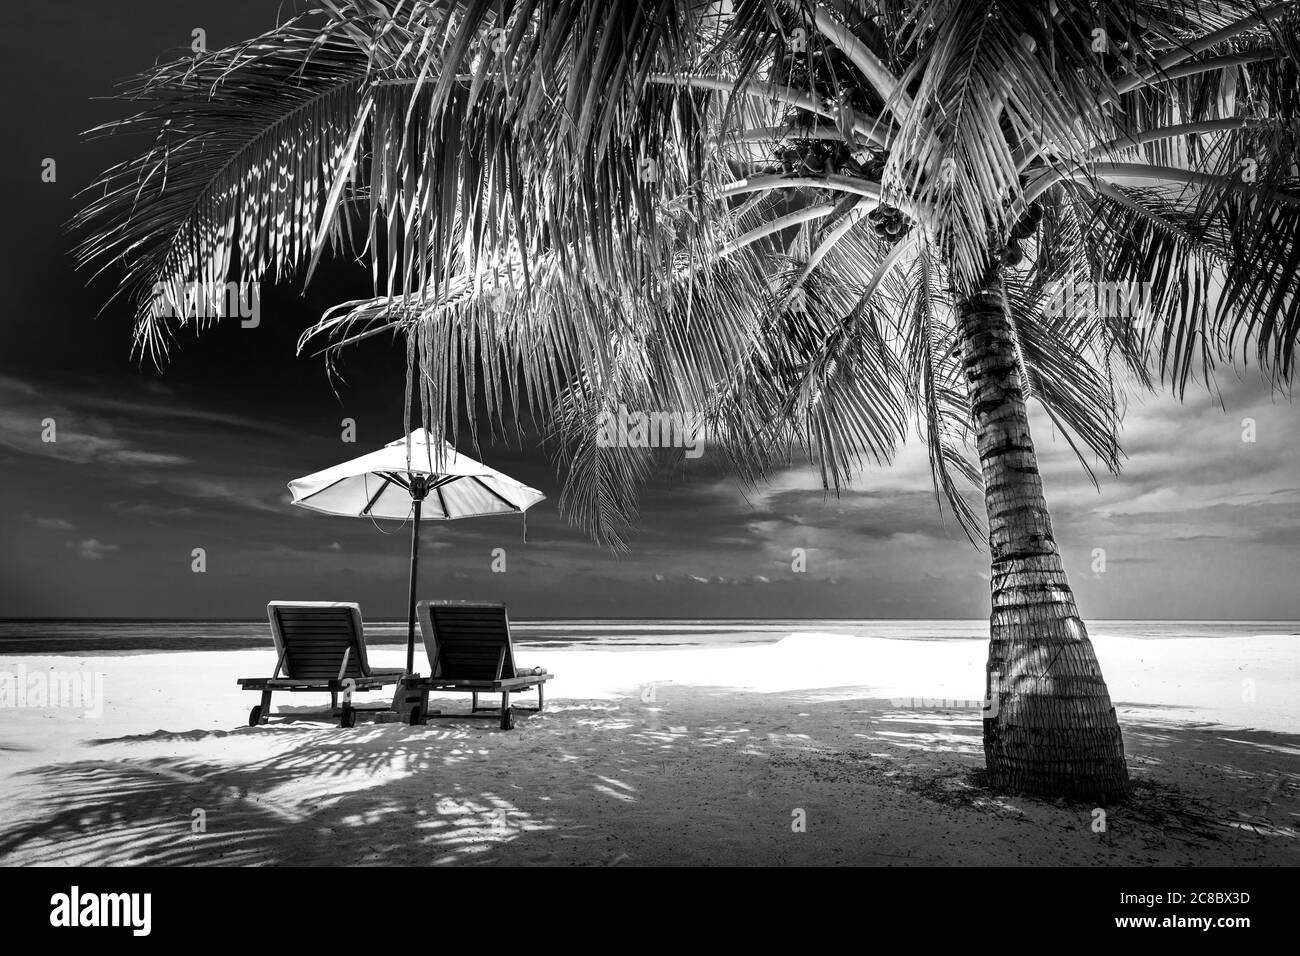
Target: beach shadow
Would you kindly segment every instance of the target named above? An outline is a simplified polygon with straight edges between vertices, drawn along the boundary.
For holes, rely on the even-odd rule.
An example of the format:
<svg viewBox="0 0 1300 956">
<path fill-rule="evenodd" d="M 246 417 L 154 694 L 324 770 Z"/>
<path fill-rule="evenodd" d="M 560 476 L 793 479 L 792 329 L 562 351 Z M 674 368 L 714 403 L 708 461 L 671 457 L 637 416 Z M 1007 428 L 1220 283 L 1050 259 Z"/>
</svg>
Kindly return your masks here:
<svg viewBox="0 0 1300 956">
<path fill-rule="evenodd" d="M 0 825 L 0 862 L 12 864 L 303 865 L 782 863 L 941 863 L 949 861 L 1139 863 L 1156 851 L 1181 862 L 1278 862 L 1279 846 L 1295 857 L 1300 785 L 1293 753 L 1300 752 L 1300 737 L 1149 720 L 1123 725 L 1137 792 L 1132 803 L 1108 809 L 1108 832 L 1091 834 L 1092 808 L 994 793 L 984 785 L 980 714 L 965 707 L 904 707 L 864 697 L 818 701 L 805 694 L 765 694 L 762 709 L 736 707 L 747 695 L 727 688 L 661 688 L 658 700 L 559 701 L 505 733 L 485 719 L 443 719 L 421 727 L 366 722 L 348 730 L 320 721 L 278 718 L 266 727 L 153 733 L 95 740 L 96 758 L 37 767 L 19 773 L 25 800 Z M 792 840 L 791 813 L 807 811 L 817 822 L 816 839 Z"/>
<path fill-rule="evenodd" d="M 750 746 L 748 729 L 731 723 L 677 725 L 654 710 L 615 704 L 562 702 L 542 714 L 523 716 L 514 732 L 502 732 L 488 721 L 467 717 L 443 719 L 415 729 L 401 724 L 362 724 L 350 729 L 281 721 L 259 728 L 148 733 L 92 741 L 106 758 L 38 767 L 17 775 L 33 794 L 24 813 L 0 825 L 0 861 L 28 864 L 280 865 L 379 864 L 393 865 L 498 862 L 620 864 L 639 859 L 630 836 L 611 838 L 609 822 L 648 799 L 662 805 L 675 785 L 663 767 L 692 753 L 726 752 L 746 760 L 761 758 L 767 745 Z M 159 746 L 186 748 L 186 757 L 133 756 L 133 752 L 153 753 Z"/>
<path fill-rule="evenodd" d="M 0 860 L 16 853 L 29 863 L 113 864 L 143 862 L 161 865 L 226 864 L 290 864 L 450 862 L 548 825 L 495 789 L 472 789 L 455 781 L 455 767 L 465 754 L 457 745 L 469 736 L 453 728 L 384 727 L 303 731 L 291 727 L 269 734 L 272 753 L 249 761 L 162 758 L 94 760 L 38 768 L 21 774 L 42 789 L 39 805 L 30 816 L 0 827 Z M 182 742 L 215 737 L 212 733 L 147 735 L 105 743 Z M 419 788 L 401 785 L 414 778 L 426 785 Z M 231 741 L 248 735 L 236 732 L 225 735 Z"/>
</svg>

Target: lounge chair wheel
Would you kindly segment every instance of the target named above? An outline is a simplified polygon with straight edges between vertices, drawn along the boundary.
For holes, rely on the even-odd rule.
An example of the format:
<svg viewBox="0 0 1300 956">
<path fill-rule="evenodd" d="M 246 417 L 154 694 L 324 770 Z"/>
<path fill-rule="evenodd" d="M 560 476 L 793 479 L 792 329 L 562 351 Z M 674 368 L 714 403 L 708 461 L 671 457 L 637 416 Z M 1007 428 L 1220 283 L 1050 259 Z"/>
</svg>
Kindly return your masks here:
<svg viewBox="0 0 1300 956">
<path fill-rule="evenodd" d="M 408 720 L 410 726 L 420 726 L 423 722 L 423 715 L 420 707 L 418 705 L 413 707 L 409 713 Z"/>
<path fill-rule="evenodd" d="M 255 727 L 260 724 L 262 715 L 262 710 L 260 705 L 254 705 L 249 712 L 248 723 L 249 727 Z"/>
<path fill-rule="evenodd" d="M 341 710 L 340 721 L 340 727 L 347 728 L 355 727 L 356 723 L 356 712 L 355 708 L 349 705 L 345 704 Z"/>
<path fill-rule="evenodd" d="M 514 708 L 511 706 L 506 706 L 502 713 L 500 726 L 502 730 L 511 730 L 515 728 L 514 713 Z"/>
</svg>

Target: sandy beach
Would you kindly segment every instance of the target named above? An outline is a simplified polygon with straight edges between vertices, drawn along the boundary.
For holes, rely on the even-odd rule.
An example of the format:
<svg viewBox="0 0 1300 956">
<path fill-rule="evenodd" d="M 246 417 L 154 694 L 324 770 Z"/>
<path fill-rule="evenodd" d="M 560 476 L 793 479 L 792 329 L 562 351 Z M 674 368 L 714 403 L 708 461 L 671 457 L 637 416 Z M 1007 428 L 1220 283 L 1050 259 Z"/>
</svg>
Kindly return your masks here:
<svg viewBox="0 0 1300 956">
<path fill-rule="evenodd" d="M 543 714 L 521 714 L 516 731 L 502 732 L 493 720 L 440 718 L 418 728 L 367 720 L 346 731 L 322 714 L 324 696 L 282 696 L 269 726 L 244 726 L 255 695 L 240 691 L 234 679 L 268 672 L 275 663 L 265 650 L 0 657 L 0 672 L 75 674 L 103 684 L 101 712 L 34 706 L 0 708 L 0 864 L 593 864 L 1176 865 L 1300 863 L 1300 716 L 1300 648 L 1293 637 L 1145 640 L 1107 637 L 1096 646 L 1123 728 L 1136 794 L 1128 805 L 1107 808 L 998 796 L 983 789 L 979 702 L 985 645 L 982 641 L 928 642 L 794 631 L 772 644 L 654 649 L 520 647 L 520 664 L 542 664 L 555 674 Z M 400 667 L 403 651 L 387 645 L 372 650 L 372 664 Z M 444 712 L 466 708 L 467 698 L 444 698 Z"/>
</svg>

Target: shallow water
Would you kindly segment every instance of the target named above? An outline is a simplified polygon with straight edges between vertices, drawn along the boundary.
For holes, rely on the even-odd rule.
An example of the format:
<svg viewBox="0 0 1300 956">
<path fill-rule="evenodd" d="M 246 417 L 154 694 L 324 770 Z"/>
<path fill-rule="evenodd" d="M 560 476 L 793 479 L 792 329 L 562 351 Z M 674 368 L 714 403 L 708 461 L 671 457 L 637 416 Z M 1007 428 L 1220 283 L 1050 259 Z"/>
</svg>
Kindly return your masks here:
<svg viewBox="0 0 1300 956">
<path fill-rule="evenodd" d="M 938 641 L 987 640 L 988 621 L 979 620 L 718 620 L 638 620 L 512 621 L 512 633 L 517 643 L 553 647 L 586 645 L 608 649 L 773 643 L 793 633 L 820 633 L 900 640 Z M 266 621 L 48 620 L 0 620 L 0 654 L 77 654 L 164 651 L 242 649 L 268 646 L 271 639 Z M 1160 640 L 1183 638 L 1270 637 L 1300 637 L 1300 621 L 1089 621 L 1090 634 L 1099 642 L 1114 637 Z M 406 638 L 405 621 L 369 621 L 364 624 L 368 643 L 379 645 L 402 644 Z"/>
</svg>

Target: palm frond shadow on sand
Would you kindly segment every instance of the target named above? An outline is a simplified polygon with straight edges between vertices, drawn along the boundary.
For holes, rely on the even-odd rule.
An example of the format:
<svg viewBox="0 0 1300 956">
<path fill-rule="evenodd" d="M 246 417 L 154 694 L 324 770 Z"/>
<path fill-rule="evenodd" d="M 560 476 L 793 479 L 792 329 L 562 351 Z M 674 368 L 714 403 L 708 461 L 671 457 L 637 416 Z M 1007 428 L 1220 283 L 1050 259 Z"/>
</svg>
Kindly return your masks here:
<svg viewBox="0 0 1300 956">
<path fill-rule="evenodd" d="M 488 721 L 451 720 L 419 728 L 376 723 L 345 730 L 302 717 L 251 730 L 166 732 L 94 741 L 106 758 L 46 765 L 24 772 L 31 799 L 0 827 L 0 862 L 186 865 L 512 863 L 988 863 L 1296 862 L 1300 813 L 1300 773 L 1283 769 L 1300 750 L 1300 735 L 1227 730 L 1152 717 L 1124 725 L 1137 788 L 1133 803 L 1109 809 L 1107 833 L 1092 831 L 1093 807 L 994 794 L 982 785 L 979 714 L 958 710 L 889 707 L 885 702 L 785 694 L 766 695 L 763 721 L 721 720 L 728 691 L 695 688 L 666 691 L 659 702 L 567 702 L 502 734 Z M 808 733 L 812 708 L 835 708 L 834 732 Z M 792 834 L 791 812 L 803 808 L 811 822 L 807 834 Z M 159 743 L 184 756 L 157 756 Z"/>
<path fill-rule="evenodd" d="M 542 824 L 495 790 L 475 791 L 455 783 L 464 745 L 479 727 L 415 729 L 384 724 L 345 730 L 316 723 L 294 722 L 277 727 L 218 732 L 161 733 L 96 743 L 121 747 L 166 741 L 181 744 L 240 744 L 239 738 L 258 734 L 280 738 L 271 754 L 248 761 L 196 757 L 90 760 L 29 770 L 43 794 L 38 812 L 18 825 L 0 828 L 0 860 L 13 852 L 32 862 L 191 864 L 400 863 L 446 861 L 511 840 Z M 414 779 L 423 787 L 401 787 L 399 782 Z"/>
</svg>

